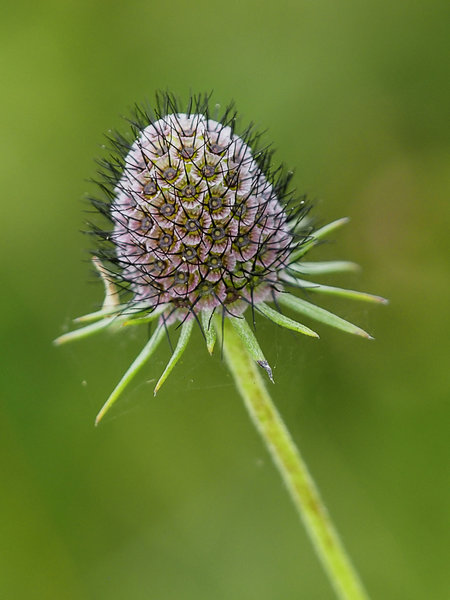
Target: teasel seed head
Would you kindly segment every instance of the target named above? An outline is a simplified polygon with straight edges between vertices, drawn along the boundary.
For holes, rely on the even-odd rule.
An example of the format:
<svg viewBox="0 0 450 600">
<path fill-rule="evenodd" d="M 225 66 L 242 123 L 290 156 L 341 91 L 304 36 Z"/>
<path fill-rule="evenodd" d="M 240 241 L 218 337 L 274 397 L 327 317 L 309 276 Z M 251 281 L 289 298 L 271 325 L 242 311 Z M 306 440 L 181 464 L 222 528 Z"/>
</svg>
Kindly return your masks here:
<svg viewBox="0 0 450 600">
<path fill-rule="evenodd" d="M 308 209 L 304 199 L 297 201 L 286 188 L 291 175 L 271 165 L 271 150 L 255 147 L 259 137 L 250 126 L 239 136 L 235 131 L 236 115 L 231 105 L 219 116 L 211 117 L 207 96 L 192 98 L 186 111 L 181 113 L 173 96 L 159 96 L 159 107 L 153 115 L 139 108 L 132 124 L 134 141 L 128 144 L 119 136 L 113 142 L 120 155 L 105 163 L 101 188 L 108 190 L 107 213 L 113 228 L 106 234 L 102 230 L 98 236 L 101 244 L 98 254 L 101 260 L 110 265 L 111 277 L 117 281 L 127 302 L 138 303 L 150 308 L 167 305 L 167 323 L 195 318 L 202 310 L 224 311 L 227 315 L 240 316 L 249 305 L 275 298 L 284 289 L 280 274 L 287 265 L 292 252 L 308 238 L 311 229 L 300 224 Z"/>
<path fill-rule="evenodd" d="M 261 147 L 260 137 L 251 125 L 237 134 L 237 116 L 233 104 L 220 113 L 217 106 L 212 115 L 209 95 L 192 96 L 183 108 L 170 93 L 157 94 L 155 110 L 136 106 L 127 135 L 116 133 L 109 136 L 113 154 L 100 162 L 99 196 L 91 199 L 95 209 L 108 219 L 108 224 L 90 224 L 97 241 L 93 263 L 105 285 L 105 300 L 100 310 L 74 320 L 85 325 L 56 339 L 57 344 L 85 337 L 103 329 L 118 330 L 125 326 L 157 322 L 155 331 L 113 391 L 97 417 L 96 424 L 115 402 L 129 382 L 155 351 L 171 324 L 177 322 L 181 332 L 172 356 L 155 389 L 156 394 L 186 348 L 194 323 L 198 323 L 206 340 L 208 351 L 213 352 L 217 334 L 225 318 L 230 319 L 252 357 L 267 373 L 273 382 L 272 372 L 254 333 L 255 313 L 259 313 L 276 324 L 314 338 L 318 333 L 282 313 L 285 309 L 356 335 L 372 339 L 364 330 L 309 301 L 309 296 L 320 293 L 374 302 L 387 303 L 382 297 L 312 282 L 303 278 L 356 269 L 356 265 L 347 261 L 305 262 L 303 256 L 348 220 L 341 219 L 315 230 L 308 215 L 309 203 L 288 188 L 292 174 L 280 166 L 273 167 L 271 147 Z M 250 306 L 253 329 L 243 314 Z M 292 294 L 292 290 L 305 294 L 308 300 Z"/>
</svg>

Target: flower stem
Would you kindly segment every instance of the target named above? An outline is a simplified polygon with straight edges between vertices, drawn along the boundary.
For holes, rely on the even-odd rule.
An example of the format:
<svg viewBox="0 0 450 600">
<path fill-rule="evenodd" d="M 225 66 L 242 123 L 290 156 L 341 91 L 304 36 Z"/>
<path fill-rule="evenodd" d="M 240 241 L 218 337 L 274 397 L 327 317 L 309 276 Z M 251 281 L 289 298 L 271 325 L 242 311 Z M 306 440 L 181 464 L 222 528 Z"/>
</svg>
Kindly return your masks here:
<svg viewBox="0 0 450 600">
<path fill-rule="evenodd" d="M 249 354 L 236 331 L 226 317 L 224 325 L 223 348 L 225 358 L 251 418 L 261 435 L 292 497 L 294 504 L 304 523 L 319 557 L 340 600 L 368 600 L 368 597 L 342 545 L 313 480 L 281 417 L 273 403 L 263 381 L 258 367 Z"/>
</svg>

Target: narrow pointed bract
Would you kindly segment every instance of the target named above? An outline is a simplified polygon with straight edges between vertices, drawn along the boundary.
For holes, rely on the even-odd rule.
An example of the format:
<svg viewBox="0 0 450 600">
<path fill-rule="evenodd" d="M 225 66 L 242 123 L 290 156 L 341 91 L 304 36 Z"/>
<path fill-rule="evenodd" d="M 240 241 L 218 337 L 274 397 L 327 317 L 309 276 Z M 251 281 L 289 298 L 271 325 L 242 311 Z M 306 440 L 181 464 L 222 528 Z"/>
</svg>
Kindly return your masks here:
<svg viewBox="0 0 450 600">
<path fill-rule="evenodd" d="M 164 305 L 151 309 L 145 316 L 140 316 L 138 315 L 133 317 L 131 314 L 129 318 L 122 323 L 123 326 L 132 326 L 136 325 L 149 324 L 155 320 L 165 312 L 166 308 Z M 144 314 L 142 311 L 140 314 Z"/>
<path fill-rule="evenodd" d="M 374 339 L 366 331 L 336 315 L 322 308 L 288 293 L 279 295 L 279 303 L 305 316 L 349 333 L 369 339 Z"/>
<path fill-rule="evenodd" d="M 109 317 L 96 322 L 90 324 L 62 335 L 55 339 L 53 343 L 58 346 L 63 344 L 87 337 L 107 328 L 111 327 L 115 320 L 115 317 Z"/>
<path fill-rule="evenodd" d="M 117 400 L 127 386 L 152 355 L 161 341 L 165 334 L 164 324 L 160 323 L 151 337 L 143 349 L 130 366 L 110 395 L 95 419 L 95 425 L 98 425 L 101 420 Z"/>
<path fill-rule="evenodd" d="M 73 319 L 74 323 L 87 323 L 97 321 L 109 316 L 121 316 L 129 318 L 127 319 L 135 318 L 136 315 L 140 316 L 151 310 L 146 304 L 129 302 L 106 307 L 96 311 L 77 317 Z"/>
<path fill-rule="evenodd" d="M 115 307 L 103 308 L 97 311 L 89 313 L 73 319 L 73 322 L 77 324 L 80 323 L 89 323 L 93 322 L 98 321 L 104 318 L 112 315 L 119 314 L 123 311 L 128 310 L 128 304 L 123 304 Z"/>
<path fill-rule="evenodd" d="M 236 330 L 250 355 L 267 373 L 273 384 L 274 382 L 271 368 L 264 355 L 257 340 L 256 336 L 244 317 L 234 317 L 230 316 L 229 319 L 231 323 Z"/>
<path fill-rule="evenodd" d="M 206 341 L 208 351 L 211 356 L 213 353 L 216 341 L 216 331 L 212 321 L 213 314 L 213 310 L 205 310 L 201 312 L 202 326 Z"/>
<path fill-rule="evenodd" d="M 272 308 L 264 303 L 259 303 L 257 308 L 263 315 L 275 323 L 283 327 L 303 334 L 312 337 L 319 338 L 319 335 L 317 333 L 306 326 L 284 315 L 280 312 Z"/>
<path fill-rule="evenodd" d="M 180 335 L 176 347 L 163 373 L 157 383 L 154 389 L 154 394 L 155 396 L 181 357 L 185 350 L 189 341 L 194 323 L 193 319 L 184 322 L 181 327 Z"/>
<path fill-rule="evenodd" d="M 283 279 L 287 283 L 294 286 L 309 292 L 339 296 L 351 299 L 374 303 L 388 304 L 388 302 L 385 298 L 364 292 L 336 287 L 332 286 L 324 285 L 285 275 Z"/>
<path fill-rule="evenodd" d="M 293 263 L 289 265 L 288 270 L 302 275 L 313 276 L 338 273 L 359 271 L 360 268 L 358 264 L 350 261 L 322 261 L 312 262 L 302 261 L 299 263 Z"/>
</svg>

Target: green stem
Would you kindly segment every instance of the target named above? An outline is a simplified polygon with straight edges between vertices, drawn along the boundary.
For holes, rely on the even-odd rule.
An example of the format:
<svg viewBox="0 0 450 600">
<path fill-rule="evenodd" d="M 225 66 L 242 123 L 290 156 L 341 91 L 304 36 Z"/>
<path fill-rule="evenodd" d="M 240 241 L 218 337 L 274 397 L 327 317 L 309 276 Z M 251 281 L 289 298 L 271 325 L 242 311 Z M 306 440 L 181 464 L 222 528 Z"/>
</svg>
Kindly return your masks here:
<svg viewBox="0 0 450 600">
<path fill-rule="evenodd" d="M 288 488 L 296 508 L 301 517 L 312 540 L 317 553 L 339 598 L 343 600 L 368 600 L 368 597 L 345 551 L 321 499 L 315 484 L 279 413 L 273 403 L 266 389 L 258 368 L 250 356 L 233 326 L 225 318 L 223 346 L 224 356 L 240 393 L 243 398 L 249 414 L 267 446 Z"/>
</svg>

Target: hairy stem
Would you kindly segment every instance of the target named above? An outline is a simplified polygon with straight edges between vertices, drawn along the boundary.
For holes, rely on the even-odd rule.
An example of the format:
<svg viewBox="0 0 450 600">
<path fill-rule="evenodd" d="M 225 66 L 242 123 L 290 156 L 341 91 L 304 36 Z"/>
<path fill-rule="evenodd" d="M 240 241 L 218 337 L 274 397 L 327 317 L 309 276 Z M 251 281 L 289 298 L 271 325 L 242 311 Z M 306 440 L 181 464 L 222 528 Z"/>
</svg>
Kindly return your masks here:
<svg viewBox="0 0 450 600">
<path fill-rule="evenodd" d="M 290 493 L 295 506 L 304 523 L 319 557 L 340 600 L 368 600 L 368 597 L 342 545 L 313 480 L 279 413 L 271 400 L 257 366 L 247 351 L 235 329 L 225 318 L 223 346 L 224 356 L 252 420 L 260 433 Z M 220 324 L 218 328 L 220 334 Z"/>
</svg>

